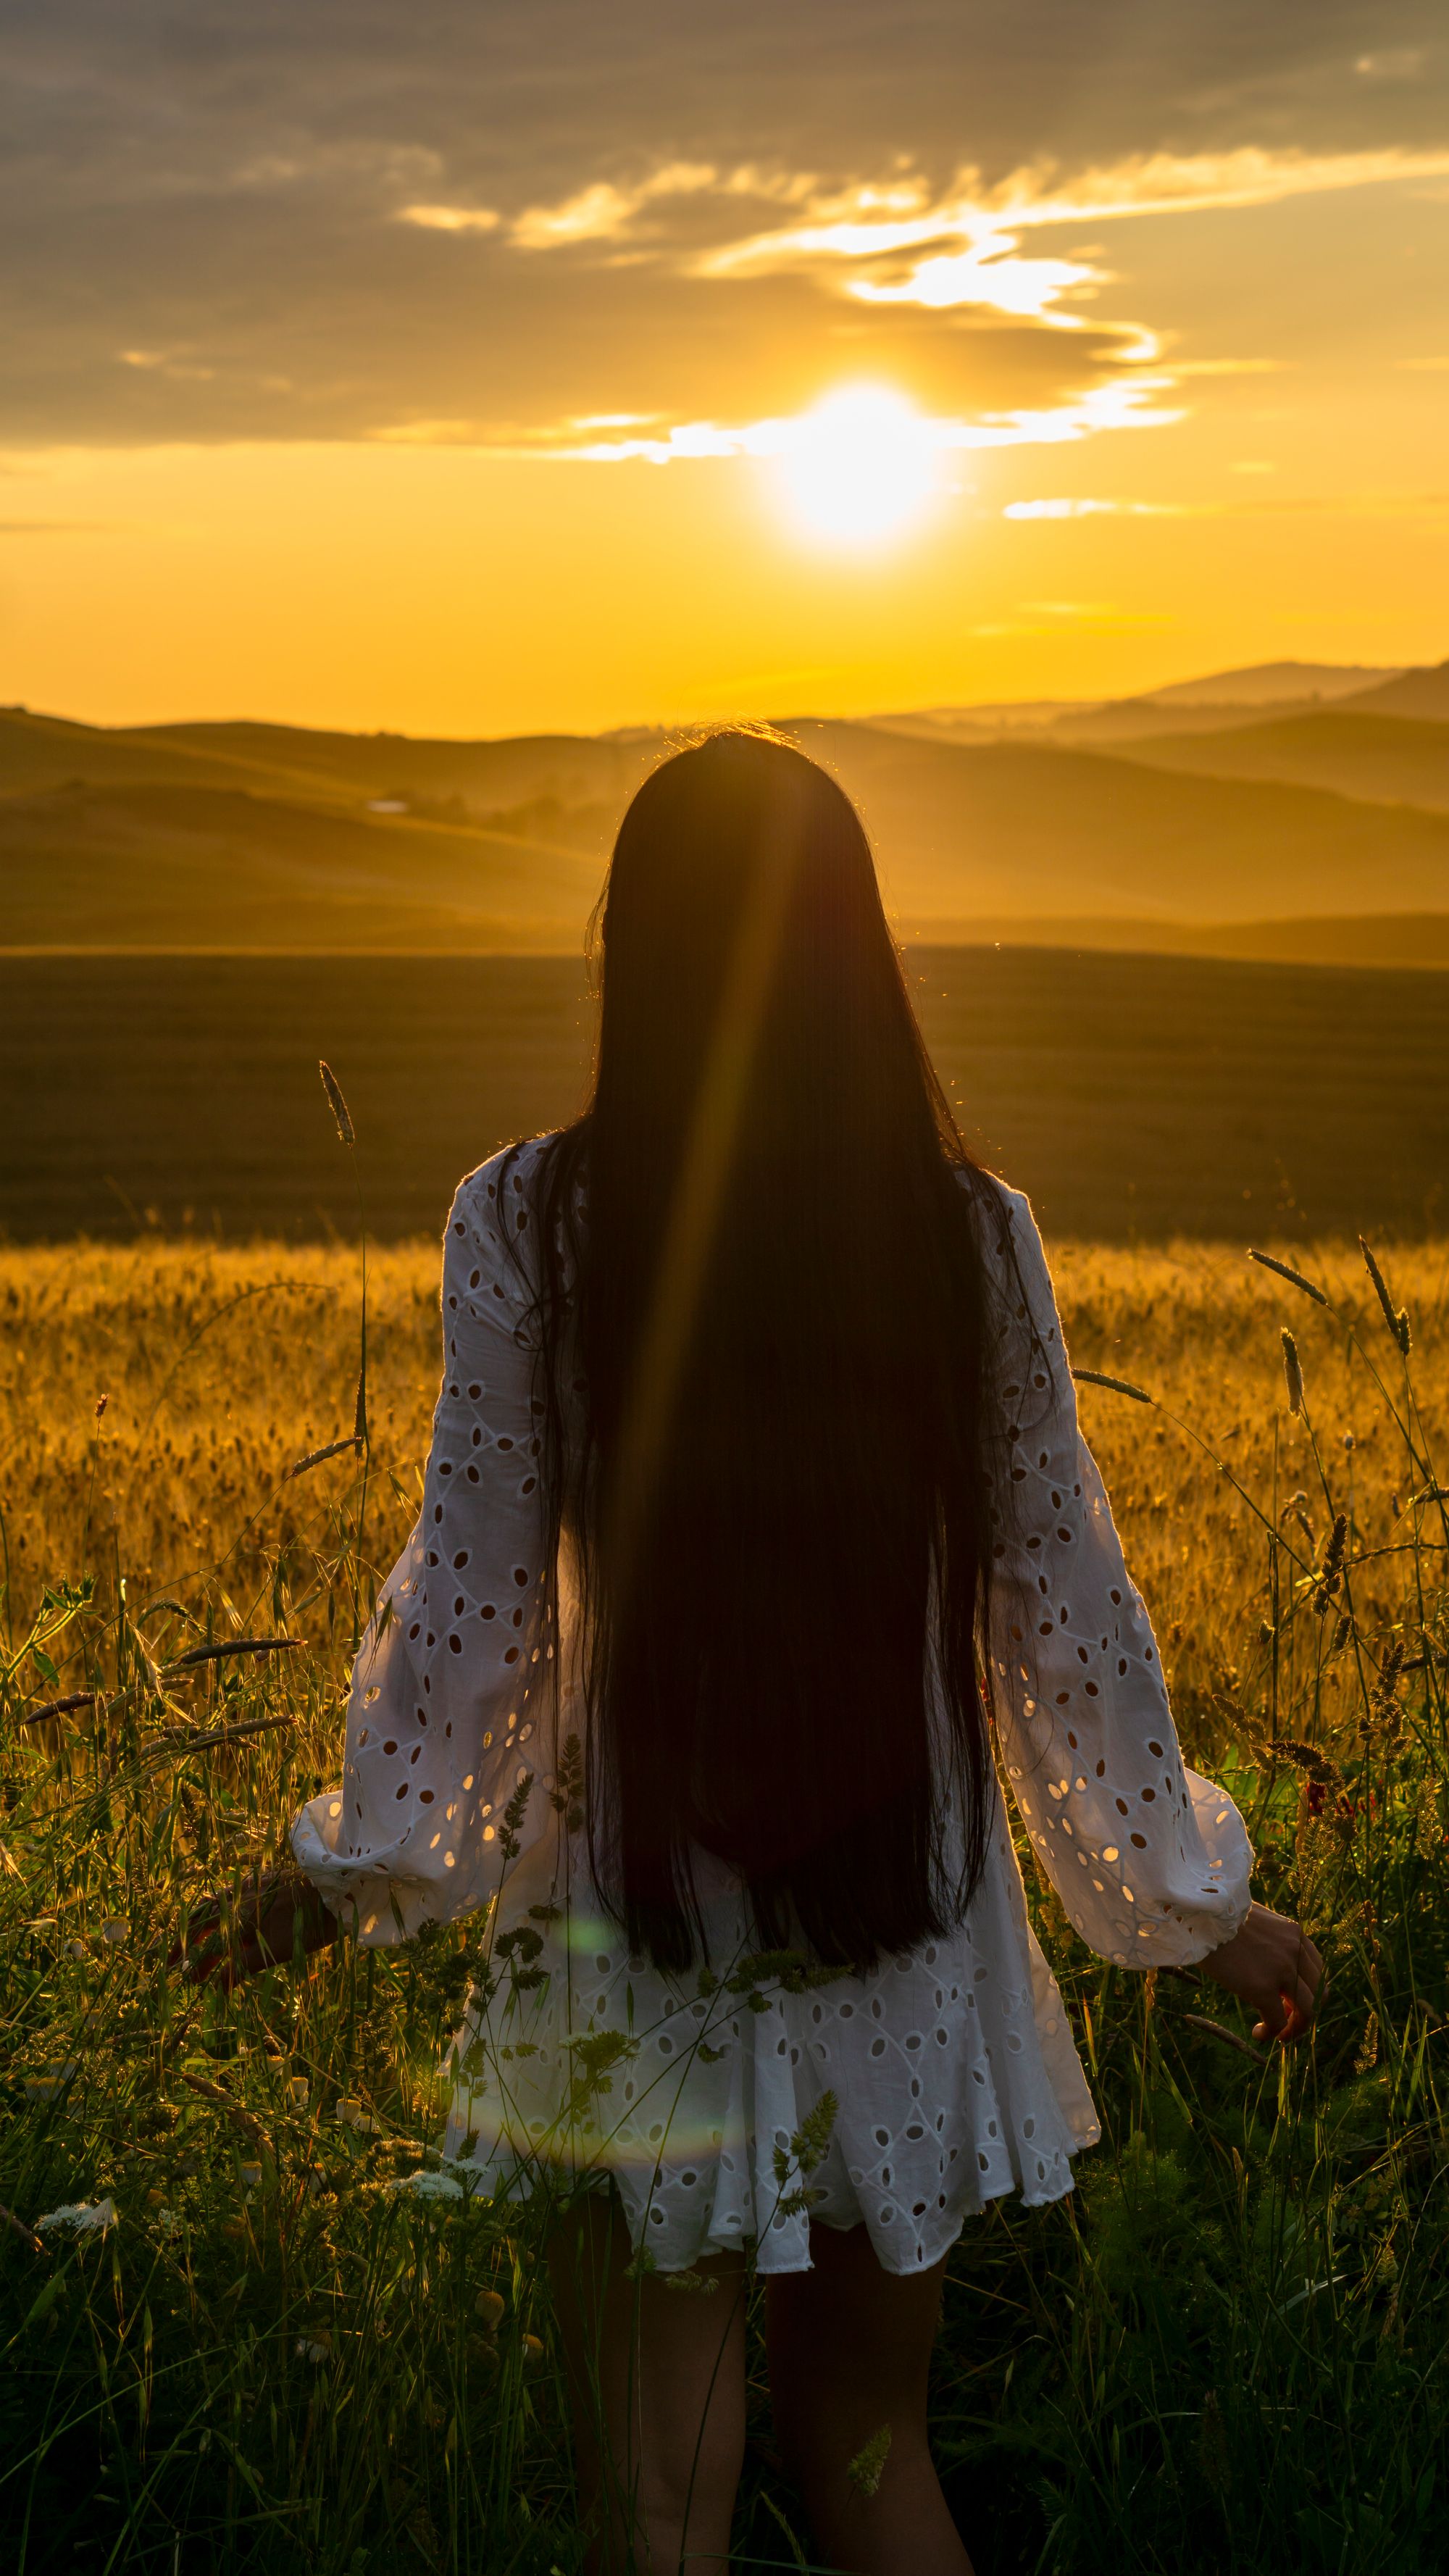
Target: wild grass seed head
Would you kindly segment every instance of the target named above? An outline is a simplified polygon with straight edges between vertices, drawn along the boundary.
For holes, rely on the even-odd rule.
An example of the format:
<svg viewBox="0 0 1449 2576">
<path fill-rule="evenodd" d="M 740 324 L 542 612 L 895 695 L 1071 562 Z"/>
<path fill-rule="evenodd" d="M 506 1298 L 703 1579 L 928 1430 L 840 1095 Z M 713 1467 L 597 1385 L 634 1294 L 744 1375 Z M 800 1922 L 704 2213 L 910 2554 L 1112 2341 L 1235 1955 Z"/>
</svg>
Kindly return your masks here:
<svg viewBox="0 0 1449 2576">
<path fill-rule="evenodd" d="M 1322 1617 L 1341 1586 L 1348 1525 L 1346 1513 L 1337 1513 L 1326 1541 L 1312 1600 L 1313 1609 Z"/>
<path fill-rule="evenodd" d="M 326 1060 L 319 1060 L 319 1071 L 326 1095 L 333 1112 L 341 1143 L 350 1150 L 356 1144 L 356 1133 L 341 1087 Z"/>
<path fill-rule="evenodd" d="M 1387 1327 L 1402 1355 L 1408 1357 L 1413 1339 L 1407 1308 L 1396 1309 L 1383 1274 L 1371 1247 L 1365 1238 L 1360 1235 L 1359 1242 L 1365 1263 L 1379 1300 Z"/>
<path fill-rule="evenodd" d="M 1301 1417 L 1304 1409 L 1304 1384 L 1300 1360 L 1293 1334 L 1286 1326 L 1281 1331 L 1284 1370 L 1289 1410 L 1296 1417 Z"/>
<path fill-rule="evenodd" d="M 1328 1307 L 1330 1302 L 1325 1292 L 1298 1270 L 1280 1260 L 1261 1251 L 1250 1248 L 1248 1254 L 1249 1259 L 1293 1284 L 1320 1306 Z"/>
</svg>

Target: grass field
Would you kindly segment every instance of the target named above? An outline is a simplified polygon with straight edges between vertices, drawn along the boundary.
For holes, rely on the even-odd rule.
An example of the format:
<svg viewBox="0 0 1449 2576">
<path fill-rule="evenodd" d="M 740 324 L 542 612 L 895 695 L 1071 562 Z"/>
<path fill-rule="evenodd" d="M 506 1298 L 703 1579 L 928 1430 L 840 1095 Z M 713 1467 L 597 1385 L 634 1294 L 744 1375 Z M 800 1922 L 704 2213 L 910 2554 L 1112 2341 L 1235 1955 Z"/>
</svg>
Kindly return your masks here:
<svg viewBox="0 0 1449 2576">
<path fill-rule="evenodd" d="M 24 2576 L 63 2566 L 372 2576 L 387 2568 L 572 2576 L 580 2561 L 539 2236 L 542 2217 L 418 2194 L 440 2127 L 435 2068 L 463 1971 L 457 1936 L 191 1997 L 163 1969 L 182 1904 L 279 1846 L 285 1815 L 336 1771 L 352 1625 L 412 1516 L 437 1364 L 436 1253 L 429 1243 L 384 1248 L 370 1280 L 371 1474 L 340 1458 L 288 1480 L 297 1456 L 352 1427 L 358 1264 L 342 1245 L 144 1243 L 0 1251 L 0 1481 L 7 1569 L 0 1748 L 0 2003 L 7 2035 L 0 2225 L 0 2556 Z M 1425 1495 L 1444 1479 L 1449 1243 L 1398 1250 L 1388 1267 L 1413 1335 L 1406 1363 L 1355 1249 L 1295 1251 L 1333 1302 L 1323 1308 L 1225 1243 L 1056 1248 L 1073 1361 L 1138 1382 L 1156 1405 L 1085 1387 L 1082 1408 L 1156 1623 L 1188 1753 L 1234 1786 L 1256 1839 L 1259 1893 L 1304 1917 L 1329 1956 L 1332 1984 L 1312 2054 L 1259 2063 L 1235 2014 L 1176 1978 L 1152 1986 L 1092 1960 L 1033 1881 L 1032 1907 L 1067 1993 L 1105 2123 L 1070 2203 L 1031 2214 L 1005 2203 L 969 2227 L 953 2258 L 932 2406 L 948 2487 L 982 2573 L 1410 2576 L 1439 2564 L 1449 2322 L 1445 1953 L 1449 1953 L 1446 1511 Z M 807 2567 L 809 2538 L 771 2451 L 757 2342 L 737 2565 Z M 264 1633 L 305 1639 L 295 1654 L 159 1671 L 195 1641 Z M 57 2205 L 111 2201 L 115 2223 L 76 2235 L 28 2230 Z M 1296 1333 L 1307 1403 L 1288 1412 L 1279 1334 Z M 25 1711 L 90 1686 L 101 1703 L 35 1727 Z M 1336 1513 L 1344 1515 L 1344 1570 L 1324 1573 Z"/>
<path fill-rule="evenodd" d="M 316 1082 L 317 1057 L 333 1061 L 357 1112 L 370 1223 L 386 1238 L 440 1230 L 455 1181 L 504 1139 L 572 1116 L 581 1095 L 591 1025 L 581 966 L 559 958 L 0 957 L 0 1093 L 17 1107 L 0 1131 L 0 1231 L 15 1240 L 160 1231 L 316 1238 L 353 1228 L 353 1187 Z M 1449 1162 L 1449 988 L 1439 973 L 1033 949 L 943 948 L 907 952 L 922 1021 L 967 1133 L 985 1158 L 1030 1192 L 1049 1229 L 1109 1240 L 1252 1235 L 1272 1224 L 1301 1240 L 1364 1226 L 1418 1237 L 1442 1224 Z"/>
</svg>

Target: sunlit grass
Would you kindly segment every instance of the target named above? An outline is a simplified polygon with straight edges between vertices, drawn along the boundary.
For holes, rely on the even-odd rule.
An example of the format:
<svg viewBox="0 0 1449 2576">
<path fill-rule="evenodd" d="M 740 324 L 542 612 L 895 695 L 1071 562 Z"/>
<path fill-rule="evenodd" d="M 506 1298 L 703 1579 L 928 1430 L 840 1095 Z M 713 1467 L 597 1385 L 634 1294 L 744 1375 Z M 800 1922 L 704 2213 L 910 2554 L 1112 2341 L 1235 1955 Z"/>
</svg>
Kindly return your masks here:
<svg viewBox="0 0 1449 2576">
<path fill-rule="evenodd" d="M 357 1564 L 358 1467 L 350 1455 L 289 1472 L 353 1428 L 358 1326 L 355 1252 L 157 1245 L 0 1254 L 0 1493 L 9 1581 L 0 1633 L 0 2004 L 6 2036 L 0 2170 L 0 2506 L 6 2565 L 181 2568 L 574 2570 L 579 2560 L 540 2246 L 546 2206 L 506 2211 L 390 2183 L 435 2169 L 444 2102 L 437 2071 L 477 1923 L 389 1955 L 341 1949 L 315 1972 L 195 1995 L 164 1967 L 186 1905 L 281 1849 L 285 1817 L 336 1772 L 354 1608 L 411 1525 L 437 1372 L 436 1250 L 384 1249 L 370 1266 L 368 1564 Z M 1180 1978 L 1140 1981 L 1092 1960 L 1033 1881 L 1033 1908 L 1071 2003 L 1105 2122 L 1072 2202 L 1040 2213 L 1001 2204 L 969 2226 L 953 2261 L 934 2412 L 952 2491 L 981 2569 L 1412 2569 L 1432 2564 L 1447 2399 L 1445 1963 L 1449 1947 L 1444 1456 L 1445 1247 L 1393 1255 L 1388 1280 L 1414 1331 L 1406 1365 L 1355 1246 L 1288 1255 L 1333 1298 L 1327 1311 L 1229 1246 L 1142 1255 L 1063 1246 L 1057 1265 L 1073 1361 L 1145 1387 L 1156 1406 L 1085 1388 L 1081 1400 L 1133 1566 L 1152 1604 L 1189 1757 L 1226 1775 L 1250 1817 L 1263 1896 L 1306 1918 L 1333 1974 L 1315 2052 L 1258 2062 L 1236 2010 Z M 742 2502 L 738 2563 L 787 2563 L 808 2536 L 771 2456 L 757 2345 L 755 2433 Z M 181 1664 L 188 1651 L 260 1634 L 304 1639 L 295 1653 Z M 1281 1327 L 1301 1355 L 1306 1413 L 1289 1414 Z M 36 1726 L 26 1712 L 89 1691 L 93 1703 Z M 1323 1573 L 1340 1513 L 1344 1570 Z M 100 2214 L 42 2230 L 66 2206 Z"/>
</svg>

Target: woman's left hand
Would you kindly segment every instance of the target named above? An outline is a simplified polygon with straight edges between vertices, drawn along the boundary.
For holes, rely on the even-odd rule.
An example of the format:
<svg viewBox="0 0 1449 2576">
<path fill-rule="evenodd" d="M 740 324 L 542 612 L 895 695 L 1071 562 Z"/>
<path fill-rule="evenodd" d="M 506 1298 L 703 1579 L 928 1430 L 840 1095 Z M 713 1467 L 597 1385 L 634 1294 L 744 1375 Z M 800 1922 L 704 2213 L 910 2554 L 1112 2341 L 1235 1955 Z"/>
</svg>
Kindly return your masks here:
<svg viewBox="0 0 1449 2576">
<path fill-rule="evenodd" d="M 230 1896 L 208 1898 L 190 1914 L 185 1944 L 173 1948 L 168 1965 L 177 1966 L 190 1982 L 203 1985 L 216 1975 L 227 1986 L 269 1967 L 290 1964 L 296 1953 L 299 1931 L 303 1953 L 309 1955 L 335 1941 L 339 1927 L 310 1880 L 295 1868 L 262 1871 L 235 1906 Z"/>
<path fill-rule="evenodd" d="M 1258 2016 L 1252 2032 L 1255 2039 L 1276 2038 L 1285 2042 L 1303 2036 L 1312 2027 L 1324 1980 L 1324 1962 L 1315 1945 L 1296 1922 L 1254 1902 L 1245 1923 L 1233 1937 L 1198 1963 L 1201 1972 L 1241 1998 Z"/>
</svg>

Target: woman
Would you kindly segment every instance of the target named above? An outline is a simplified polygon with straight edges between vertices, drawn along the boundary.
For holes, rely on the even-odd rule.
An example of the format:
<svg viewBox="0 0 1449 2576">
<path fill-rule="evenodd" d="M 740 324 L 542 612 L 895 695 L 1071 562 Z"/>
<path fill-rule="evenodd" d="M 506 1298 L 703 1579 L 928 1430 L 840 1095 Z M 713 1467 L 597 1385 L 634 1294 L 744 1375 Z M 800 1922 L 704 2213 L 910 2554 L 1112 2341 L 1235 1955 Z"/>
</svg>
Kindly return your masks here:
<svg viewBox="0 0 1449 2576">
<path fill-rule="evenodd" d="M 997 2194 L 1054 2200 L 1099 2130 L 1057 1989 L 1029 1927 L 987 1729 L 1037 1854 L 1082 1937 L 1124 1967 L 1198 1964 L 1284 2038 L 1311 2023 L 1320 1960 L 1296 1926 L 1251 1903 L 1249 1842 L 1230 1799 L 1182 1765 L 1152 1635 L 1078 1423 L 1047 1266 L 1027 1204 L 968 1158 L 915 1024 L 858 816 L 832 779 L 782 741 L 730 730 L 662 764 L 621 826 L 602 905 L 602 1014 L 591 1104 L 572 1128 L 501 1154 L 462 1184 L 449 1219 L 443 1279 L 444 1367 L 421 1517 L 356 1660 L 342 1786 L 303 1810 L 292 1837 L 307 1889 L 280 1888 L 262 1930 L 274 1952 L 344 1923 L 370 1944 L 494 1903 L 484 1978 L 460 2041 L 449 2150 L 500 2190 L 555 2189 L 555 2299 L 575 2381 L 582 2497 L 608 2564 L 722 2569 L 743 2445 L 745 2265 L 764 2274 L 776 2423 L 828 2565 L 934 2576 L 968 2568 L 929 2460 L 924 2392 L 946 2258 L 967 2217 Z M 849 2464 L 889 2434 L 874 2494 Z M 668 2296 L 670 2276 L 717 2295 Z"/>
</svg>

